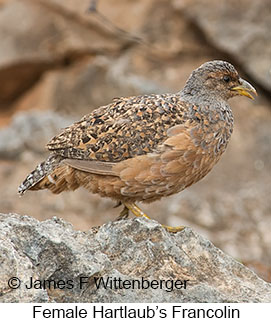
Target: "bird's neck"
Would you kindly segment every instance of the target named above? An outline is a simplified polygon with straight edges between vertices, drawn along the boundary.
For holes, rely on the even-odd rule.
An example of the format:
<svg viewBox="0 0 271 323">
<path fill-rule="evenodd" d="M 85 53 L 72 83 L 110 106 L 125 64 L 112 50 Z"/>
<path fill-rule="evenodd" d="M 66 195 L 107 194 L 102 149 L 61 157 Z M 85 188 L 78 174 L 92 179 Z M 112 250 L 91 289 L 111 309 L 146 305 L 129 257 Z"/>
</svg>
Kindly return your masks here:
<svg viewBox="0 0 271 323">
<path fill-rule="evenodd" d="M 208 114 L 212 117 L 214 112 L 220 116 L 219 120 L 224 120 L 226 123 L 231 124 L 233 123 L 233 116 L 231 108 L 227 101 L 219 97 L 214 93 L 209 92 L 209 93 L 204 92 L 199 90 L 191 90 L 191 87 L 188 92 L 185 87 L 183 90 L 178 93 L 182 101 L 186 102 L 191 104 L 191 106 L 197 105 L 202 113 Z"/>
<path fill-rule="evenodd" d="M 215 93 L 214 93 L 203 91 L 199 88 L 195 89 L 196 88 L 186 88 L 186 86 L 183 90 L 178 93 L 179 94 L 182 101 L 187 102 L 192 104 L 205 105 L 211 106 L 215 103 L 221 105 L 219 104 L 224 105 L 228 103 L 223 99 L 218 97 L 217 97 Z"/>
</svg>

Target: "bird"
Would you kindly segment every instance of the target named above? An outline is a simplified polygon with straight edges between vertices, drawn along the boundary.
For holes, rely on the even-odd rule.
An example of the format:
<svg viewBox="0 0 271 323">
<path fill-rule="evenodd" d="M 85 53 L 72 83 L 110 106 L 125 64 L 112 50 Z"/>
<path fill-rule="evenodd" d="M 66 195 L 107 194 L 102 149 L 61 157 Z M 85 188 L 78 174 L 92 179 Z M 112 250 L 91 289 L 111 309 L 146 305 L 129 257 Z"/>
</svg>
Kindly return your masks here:
<svg viewBox="0 0 271 323">
<path fill-rule="evenodd" d="M 149 203 L 179 192 L 199 181 L 208 174 L 226 149 L 232 133 L 234 121 L 232 110 L 227 101 L 236 96 L 245 96 L 253 100 L 257 92 L 251 84 L 240 77 L 236 69 L 231 63 L 221 60 L 213 60 L 203 64 L 192 72 L 181 91 L 174 93 L 142 95 L 116 98 L 109 104 L 98 108 L 86 115 L 79 121 L 64 129 L 61 133 L 50 140 L 46 147 L 50 152 L 48 158 L 37 166 L 26 178 L 18 188 L 19 195 L 23 195 L 28 190 L 38 190 L 47 189 L 56 194 L 83 187 L 91 193 L 112 199 L 124 207 L 118 219 L 127 219 L 130 210 L 135 216 L 149 218 L 136 203 L 140 202 Z M 170 232 L 177 232 L 182 230 L 184 226 L 174 227 L 163 225 Z"/>
</svg>

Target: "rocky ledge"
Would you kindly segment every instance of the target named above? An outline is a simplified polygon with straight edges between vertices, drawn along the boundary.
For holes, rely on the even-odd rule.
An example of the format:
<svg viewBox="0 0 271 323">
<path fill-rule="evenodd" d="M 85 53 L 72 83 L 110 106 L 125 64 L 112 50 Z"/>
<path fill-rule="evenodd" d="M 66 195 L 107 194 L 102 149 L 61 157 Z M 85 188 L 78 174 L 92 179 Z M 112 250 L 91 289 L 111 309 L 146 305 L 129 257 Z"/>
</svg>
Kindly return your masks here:
<svg viewBox="0 0 271 323">
<path fill-rule="evenodd" d="M 31 217 L 14 214 L 0 214 L 0 302 L 271 302 L 271 285 L 257 277 L 253 272 L 240 263 L 217 248 L 210 242 L 188 227 L 176 234 L 169 233 L 155 221 L 138 218 L 109 223 L 86 232 L 74 231 L 72 225 L 58 218 L 54 218 L 41 222 Z"/>
</svg>

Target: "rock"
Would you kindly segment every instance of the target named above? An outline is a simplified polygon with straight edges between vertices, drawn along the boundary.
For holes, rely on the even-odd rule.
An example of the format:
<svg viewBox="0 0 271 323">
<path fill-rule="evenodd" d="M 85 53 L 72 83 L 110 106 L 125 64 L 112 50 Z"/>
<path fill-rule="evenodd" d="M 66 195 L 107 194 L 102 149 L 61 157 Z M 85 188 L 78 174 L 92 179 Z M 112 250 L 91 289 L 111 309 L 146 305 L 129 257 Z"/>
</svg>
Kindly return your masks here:
<svg viewBox="0 0 271 323">
<path fill-rule="evenodd" d="M 271 4 L 270 0 L 254 1 L 240 0 L 242 1 L 228 0 L 217 1 L 209 0 L 205 1 L 197 0 L 174 0 L 173 2 L 176 9 L 181 10 L 189 20 L 192 20 L 203 33 L 207 39 L 212 45 L 230 56 L 243 67 L 247 74 L 261 85 L 265 90 L 271 91 L 271 66 L 270 62 L 271 50 L 271 30 L 270 26 L 271 16 Z"/>
<path fill-rule="evenodd" d="M 271 302 L 271 285 L 258 278 L 253 272 L 217 248 L 210 242 L 199 235 L 188 227 L 176 234 L 170 234 L 156 221 L 139 218 L 108 223 L 98 228 L 86 232 L 74 231 L 70 224 L 55 217 L 47 221 L 40 222 L 30 217 L 13 214 L 0 214 L 0 302 L 166 302 Z M 97 288 L 96 284 L 102 279 L 114 282 L 125 281 L 126 288 Z M 20 287 L 14 289 L 8 288 L 8 281 L 12 276 L 20 279 Z M 152 282 L 154 288 L 137 288 L 145 280 L 143 287 Z M 27 288 L 30 284 L 30 276 L 34 282 L 35 288 Z M 41 285 L 46 279 L 47 288 L 43 289 Z M 135 283 L 135 289 L 131 288 L 131 283 Z M 51 281 L 51 289 L 47 280 Z M 178 283 L 172 286 L 172 282 Z"/>
<path fill-rule="evenodd" d="M 22 112 L 15 115 L 11 124 L 7 127 L 0 130 L 0 158 L 15 158 L 24 151 L 29 149 L 35 152 L 41 153 L 45 152 L 45 146 L 47 142 L 63 128 L 71 123 L 73 121 L 68 118 L 51 111 L 33 111 L 29 112 Z"/>
<path fill-rule="evenodd" d="M 79 22 L 61 11 L 54 10 L 41 2 L 35 0 L 25 1 L 19 1 L 7 2 L 0 11 L 0 36 L 1 40 L 0 49 L 0 80 L 1 84 L 0 103 L 0 107 L 5 108 L 7 104 L 16 98 L 29 88 L 35 83 L 45 70 L 51 69 L 68 63 L 78 56 L 86 55 L 90 55 L 96 52 L 114 52 L 120 49 L 124 41 L 113 37 L 103 30 L 90 22 L 86 25 Z"/>
</svg>

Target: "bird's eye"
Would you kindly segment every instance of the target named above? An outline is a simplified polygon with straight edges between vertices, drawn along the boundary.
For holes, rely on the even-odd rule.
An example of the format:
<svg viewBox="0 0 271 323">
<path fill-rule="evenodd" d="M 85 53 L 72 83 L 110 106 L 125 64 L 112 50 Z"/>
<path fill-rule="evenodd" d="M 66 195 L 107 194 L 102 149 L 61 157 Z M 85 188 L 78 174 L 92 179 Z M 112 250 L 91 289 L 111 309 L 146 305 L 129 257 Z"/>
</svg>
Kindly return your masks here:
<svg viewBox="0 0 271 323">
<path fill-rule="evenodd" d="M 225 75 L 223 78 L 224 82 L 229 83 L 231 79 L 230 78 L 228 75 Z"/>
</svg>

